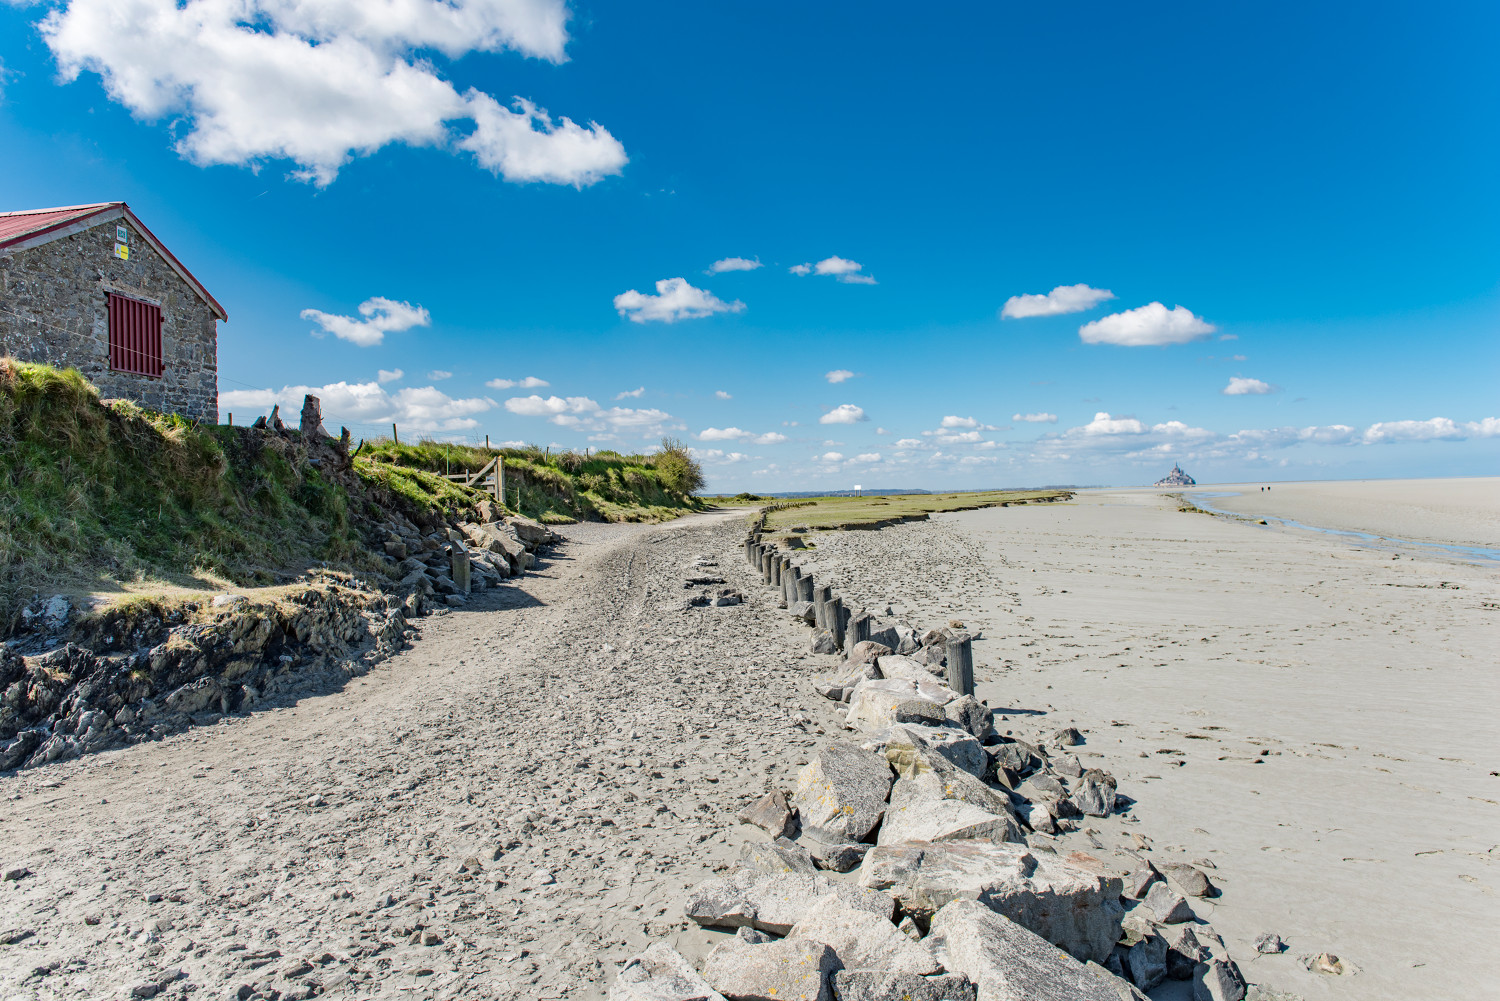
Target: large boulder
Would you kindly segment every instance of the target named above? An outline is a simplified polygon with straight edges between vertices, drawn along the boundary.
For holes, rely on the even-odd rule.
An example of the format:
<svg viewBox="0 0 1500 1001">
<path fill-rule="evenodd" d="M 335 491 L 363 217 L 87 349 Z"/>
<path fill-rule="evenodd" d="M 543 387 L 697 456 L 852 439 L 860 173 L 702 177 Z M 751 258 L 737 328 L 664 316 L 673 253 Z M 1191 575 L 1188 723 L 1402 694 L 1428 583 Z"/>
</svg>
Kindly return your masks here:
<svg viewBox="0 0 1500 1001">
<path fill-rule="evenodd" d="M 744 846 L 741 853 L 741 865 L 769 875 L 797 872 L 812 874 L 818 872 L 813 857 L 805 847 L 783 837 L 779 837 L 770 842 L 752 842 Z"/>
<path fill-rule="evenodd" d="M 884 753 L 886 759 L 899 774 L 909 776 L 938 767 L 936 762 L 940 757 L 957 769 L 977 778 L 987 774 L 990 758 L 980 742 L 967 732 L 954 727 L 934 727 L 917 724 L 901 724 L 891 727 L 889 733 L 883 735 Z"/>
<path fill-rule="evenodd" d="M 753 943 L 739 939 L 729 939 L 715 946 L 704 963 L 704 978 L 724 995 L 737 1001 L 833 1001 L 830 977 L 840 966 L 833 949 L 822 943 L 793 937 L 765 943 Z"/>
<path fill-rule="evenodd" d="M 993 714 L 990 709 L 971 695 L 963 695 L 942 707 L 948 719 L 955 725 L 965 730 L 981 741 L 994 735 Z"/>
<path fill-rule="evenodd" d="M 1065 856 L 1029 850 L 1025 845 L 971 840 L 881 845 L 870 850 L 861 866 L 860 885 L 893 894 L 906 912 L 921 923 L 953 900 L 974 899 L 1050 941 L 1082 961 L 1105 962 L 1119 938 L 1123 909 L 1118 900 L 1123 885 L 1120 877 L 1109 874 L 1101 862 L 1078 852 Z"/>
<path fill-rule="evenodd" d="M 850 668 L 854 668 L 869 664 L 876 664 L 881 656 L 888 655 L 894 653 L 893 649 L 880 643 L 866 640 L 854 644 L 848 651 L 847 663 Z M 870 677 L 880 677 L 878 671 Z"/>
<path fill-rule="evenodd" d="M 656 943 L 637 956 L 631 957 L 620 971 L 608 994 L 609 1001 L 726 1001 L 723 995 L 713 989 L 680 954 L 664 943 Z"/>
<path fill-rule="evenodd" d="M 738 814 L 737 819 L 740 823 L 753 825 L 762 829 L 774 839 L 793 834 L 796 826 L 795 815 L 788 804 L 784 795 L 780 790 L 774 790 L 748 806 Z"/>
<path fill-rule="evenodd" d="M 868 911 L 889 920 L 893 918 L 895 900 L 889 895 L 824 876 L 795 872 L 773 875 L 741 868 L 726 877 L 711 878 L 700 883 L 690 892 L 685 908 L 686 916 L 702 926 L 731 928 L 750 927 L 783 936 L 828 894 L 835 893 L 848 907 Z"/>
<path fill-rule="evenodd" d="M 877 843 L 882 846 L 911 841 L 931 842 L 967 839 L 1022 842 L 1025 836 L 1009 813 L 997 814 L 959 799 L 945 797 L 942 780 L 929 771 L 916 779 L 901 778 L 894 785 Z"/>
<path fill-rule="evenodd" d="M 523 516 L 508 516 L 504 523 L 512 529 L 520 541 L 529 549 L 534 549 L 540 546 L 561 541 L 561 537 L 541 523 Z"/>
<path fill-rule="evenodd" d="M 933 675 L 926 667 L 910 657 L 896 654 L 888 654 L 878 658 L 876 663 L 882 678 L 915 681 L 931 679 Z"/>
<path fill-rule="evenodd" d="M 839 1001 L 977 1001 L 976 986 L 961 974 L 949 974 L 927 977 L 910 974 L 897 974 L 874 971 L 845 969 L 834 973 L 832 980 L 835 998 Z"/>
<path fill-rule="evenodd" d="M 833 949 L 842 968 L 923 975 L 939 972 L 941 968 L 928 948 L 909 937 L 888 919 L 864 910 L 849 907 L 835 895 L 829 895 L 817 903 L 789 932 L 788 937 L 806 939 L 826 944 Z"/>
<path fill-rule="evenodd" d="M 892 779 L 889 767 L 881 757 L 847 743 L 835 742 L 824 747 L 800 772 L 793 797 L 803 831 L 820 841 L 830 843 L 863 842 L 873 832 L 883 816 Z"/>
<path fill-rule="evenodd" d="M 958 696 L 930 676 L 921 682 L 899 679 L 862 680 L 856 685 L 849 699 L 850 708 L 845 724 L 851 728 L 867 731 L 876 731 L 895 724 L 897 707 L 910 700 L 921 699 L 933 702 L 939 708 Z"/>
<path fill-rule="evenodd" d="M 947 969 L 962 973 L 978 985 L 978 1001 L 1122 1001 L 1118 990 L 1076 960 L 1031 931 L 974 900 L 956 900 L 946 905 L 933 918 L 929 939 Z"/>
</svg>

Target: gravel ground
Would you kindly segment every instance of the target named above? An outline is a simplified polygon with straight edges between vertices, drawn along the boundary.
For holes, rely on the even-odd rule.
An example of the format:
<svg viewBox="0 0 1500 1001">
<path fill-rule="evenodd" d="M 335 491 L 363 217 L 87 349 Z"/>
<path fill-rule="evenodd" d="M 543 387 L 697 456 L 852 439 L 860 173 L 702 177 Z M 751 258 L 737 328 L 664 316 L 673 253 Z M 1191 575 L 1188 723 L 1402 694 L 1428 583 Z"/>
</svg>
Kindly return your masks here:
<svg viewBox="0 0 1500 1001">
<path fill-rule="evenodd" d="M 581 525 L 528 577 L 422 623 L 414 645 L 348 686 L 143 745 L 0 778 L 0 998 L 253 997 L 600 998 L 622 960 L 663 936 L 695 956 L 708 939 L 681 919 L 682 892 L 738 851 L 734 812 L 773 785 L 787 786 L 815 743 L 840 730 L 838 718 L 804 681 L 831 660 L 805 653 L 808 634 L 782 616 L 741 559 L 742 513 L 725 511 L 662 526 Z M 748 597 L 739 606 L 685 609 L 686 577 L 717 573 Z"/>
</svg>

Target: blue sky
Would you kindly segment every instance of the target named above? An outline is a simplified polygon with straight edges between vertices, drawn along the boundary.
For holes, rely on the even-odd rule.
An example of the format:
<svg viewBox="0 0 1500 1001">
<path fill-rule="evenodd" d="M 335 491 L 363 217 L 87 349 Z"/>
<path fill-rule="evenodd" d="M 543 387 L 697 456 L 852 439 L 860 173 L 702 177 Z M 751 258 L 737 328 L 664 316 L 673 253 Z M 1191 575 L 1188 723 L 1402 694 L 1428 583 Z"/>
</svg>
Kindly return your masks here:
<svg viewBox="0 0 1500 1001">
<path fill-rule="evenodd" d="M 245 1 L 255 24 L 234 23 L 223 0 L 0 2 L 0 209 L 125 199 L 215 294 L 231 315 L 219 329 L 222 406 L 244 421 L 313 387 L 332 420 L 369 434 L 394 419 L 411 433 L 636 451 L 671 433 L 698 448 L 715 490 L 1151 482 L 1177 461 L 1201 481 L 1494 474 L 1500 455 L 1500 154 L 1500 77 L 1492 68 L 1500 11 L 1494 4 L 969 4 L 924 11 L 890 4 L 566 6 L 553 0 Z M 732 257 L 762 266 L 709 273 Z"/>
</svg>

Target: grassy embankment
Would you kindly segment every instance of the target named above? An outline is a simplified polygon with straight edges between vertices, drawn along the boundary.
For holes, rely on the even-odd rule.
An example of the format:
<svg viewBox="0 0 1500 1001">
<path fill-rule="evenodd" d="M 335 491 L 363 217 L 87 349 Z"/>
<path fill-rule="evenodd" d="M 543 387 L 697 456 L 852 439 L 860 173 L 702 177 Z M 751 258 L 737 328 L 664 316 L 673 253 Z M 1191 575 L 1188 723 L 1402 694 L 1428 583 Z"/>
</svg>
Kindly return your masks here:
<svg viewBox="0 0 1500 1001">
<path fill-rule="evenodd" d="M 800 498 L 775 505 L 768 512 L 765 525 L 768 532 L 795 532 L 817 530 L 874 528 L 903 521 L 922 520 L 932 513 L 958 511 L 1031 503 L 1046 503 L 1070 499 L 1073 492 L 1066 490 L 1018 490 L 929 494 L 910 494 L 860 497 L 840 496 Z"/>
<path fill-rule="evenodd" d="M 0 359 L 0 637 L 14 629 L 20 609 L 37 595 L 255 587 L 287 582 L 316 567 L 363 574 L 385 573 L 369 528 L 397 511 L 420 524 L 470 511 L 486 495 L 442 478 L 443 468 L 478 470 L 495 453 L 426 443 L 411 445 L 371 442 L 350 463 L 327 444 L 241 427 L 196 425 L 174 415 L 159 415 L 122 401 L 106 401 L 76 372 Z M 649 457 L 550 455 L 539 449 L 506 451 L 509 509 L 554 522 L 575 518 L 658 520 L 701 507 L 689 494 L 698 471 L 680 450 Z"/>
</svg>

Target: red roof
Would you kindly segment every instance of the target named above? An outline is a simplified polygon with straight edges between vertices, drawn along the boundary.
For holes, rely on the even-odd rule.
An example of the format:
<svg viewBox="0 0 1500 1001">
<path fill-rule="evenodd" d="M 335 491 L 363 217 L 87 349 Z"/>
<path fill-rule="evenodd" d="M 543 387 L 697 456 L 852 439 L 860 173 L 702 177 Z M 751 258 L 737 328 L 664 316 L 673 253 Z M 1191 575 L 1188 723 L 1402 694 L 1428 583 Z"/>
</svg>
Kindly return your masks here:
<svg viewBox="0 0 1500 1001">
<path fill-rule="evenodd" d="M 227 320 L 227 313 L 220 304 L 136 216 L 126 203 L 122 201 L 73 206 L 6 212 L 0 212 L 0 250 L 22 244 L 28 247 L 42 244 L 69 234 L 122 216 L 128 219 L 147 241 L 211 308 L 220 319 Z"/>
</svg>

